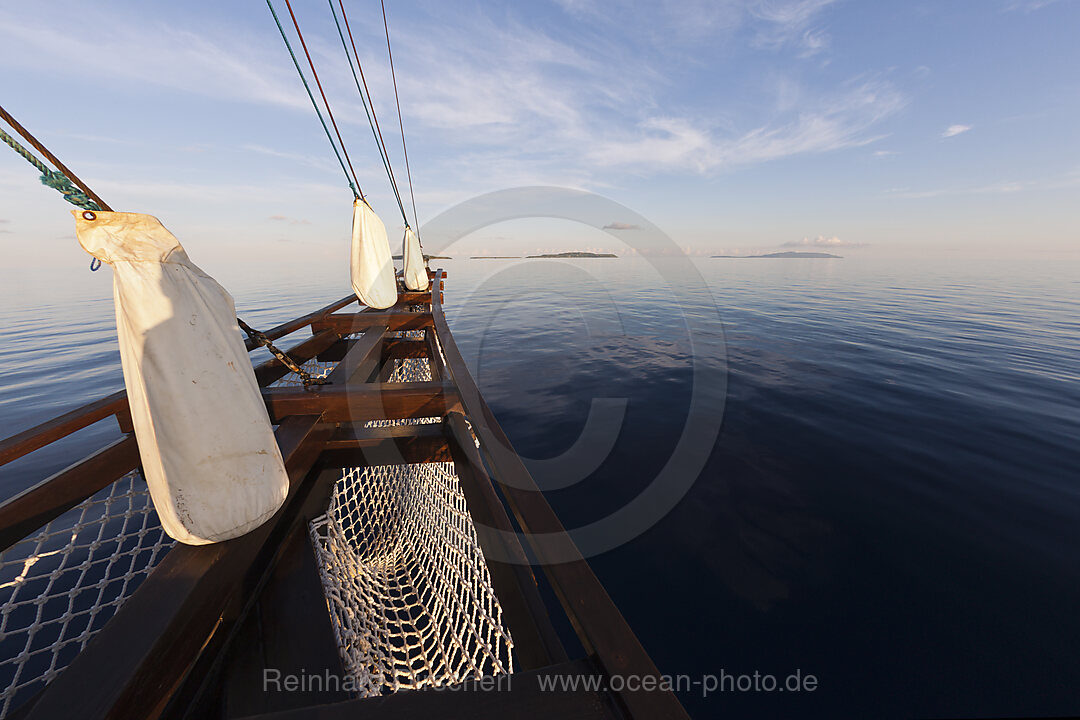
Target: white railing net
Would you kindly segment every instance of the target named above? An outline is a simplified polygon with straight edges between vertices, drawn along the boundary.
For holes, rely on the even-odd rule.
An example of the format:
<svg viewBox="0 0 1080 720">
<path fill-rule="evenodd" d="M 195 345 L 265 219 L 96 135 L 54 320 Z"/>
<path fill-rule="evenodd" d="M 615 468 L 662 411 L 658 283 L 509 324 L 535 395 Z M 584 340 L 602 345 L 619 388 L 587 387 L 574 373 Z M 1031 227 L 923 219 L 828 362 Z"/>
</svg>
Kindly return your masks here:
<svg viewBox="0 0 1080 720">
<path fill-rule="evenodd" d="M 0 718 L 16 707 L 59 675 L 122 605 L 175 542 L 163 532 L 141 473 L 132 471 L 0 554 L 0 688 Z"/>
<path fill-rule="evenodd" d="M 371 696 L 406 689 L 453 684 L 474 677 L 512 672 L 512 639 L 502 621 L 502 614 L 452 462 L 346 469 L 337 484 L 326 514 L 312 521 L 310 530 L 337 640 L 346 671 L 354 677 L 361 696 Z"/>
</svg>

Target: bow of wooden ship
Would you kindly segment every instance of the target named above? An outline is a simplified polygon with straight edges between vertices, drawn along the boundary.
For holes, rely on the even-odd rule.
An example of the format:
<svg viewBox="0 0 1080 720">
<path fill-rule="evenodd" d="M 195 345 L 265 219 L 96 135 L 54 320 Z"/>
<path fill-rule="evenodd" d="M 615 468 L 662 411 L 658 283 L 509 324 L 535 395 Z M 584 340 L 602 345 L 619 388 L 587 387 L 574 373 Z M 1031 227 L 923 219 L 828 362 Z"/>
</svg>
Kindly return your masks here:
<svg viewBox="0 0 1080 720">
<path fill-rule="evenodd" d="M 496 421 L 461 357 L 442 310 L 444 272 L 437 271 L 429 292 L 400 291 L 398 304 L 386 311 L 350 310 L 355 294 L 266 332 L 271 340 L 311 330 L 286 352 L 292 361 L 325 374 L 321 386 L 284 385 L 291 371 L 274 357 L 254 369 L 290 477 L 287 501 L 270 521 L 238 539 L 205 546 L 174 544 L 161 532 L 139 476 L 139 453 L 123 391 L 0 442 L 0 462 L 6 464 L 97 422 L 117 421 L 123 437 L 0 505 L 1 568 L 5 571 L 3 715 L 14 718 L 110 718 L 230 718 L 271 715 L 282 718 L 681 718 L 687 716 L 673 693 L 641 679 L 660 677 L 657 669 L 585 560 L 565 535 L 555 557 L 550 544 L 535 541 L 565 530 Z M 412 590 L 429 613 L 448 611 L 455 594 L 477 594 L 460 602 L 487 609 L 433 632 L 414 617 L 400 620 L 409 599 L 391 596 L 375 624 L 416 623 L 419 650 L 398 638 L 365 639 L 360 614 L 372 611 L 370 598 L 351 607 L 341 596 L 364 570 L 329 567 L 315 524 L 335 507 L 356 513 L 372 500 L 354 497 L 360 473 L 381 468 L 365 480 L 394 503 L 429 480 L 425 475 L 392 476 L 385 469 L 436 467 L 460 508 L 438 506 L 444 522 L 469 521 L 460 536 L 480 563 L 464 581 L 456 558 L 435 559 Z M 359 518 L 373 527 L 345 530 L 367 553 L 379 540 L 355 535 L 405 532 L 385 515 Z M 472 628 L 472 651 L 452 636 L 457 626 Z M 366 677 L 367 693 L 340 684 L 340 678 Z M 451 572 L 448 588 L 431 590 L 443 572 Z M 564 683 L 573 677 L 595 679 L 573 690 Z M 36 566 L 48 582 L 31 591 Z M 407 519 L 411 523 L 436 522 L 433 516 Z M 447 544 L 436 535 L 418 544 Z M 64 558 L 54 569 L 42 559 Z M 485 586 L 494 596 L 481 603 Z"/>
</svg>

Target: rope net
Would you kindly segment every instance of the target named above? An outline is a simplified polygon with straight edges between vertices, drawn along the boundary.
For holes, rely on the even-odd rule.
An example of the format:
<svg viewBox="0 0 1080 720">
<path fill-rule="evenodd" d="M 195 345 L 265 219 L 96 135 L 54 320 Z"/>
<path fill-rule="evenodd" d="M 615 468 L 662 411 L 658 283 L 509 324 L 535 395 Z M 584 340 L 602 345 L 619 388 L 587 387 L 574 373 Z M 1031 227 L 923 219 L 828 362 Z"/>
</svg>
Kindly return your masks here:
<svg viewBox="0 0 1080 720">
<path fill-rule="evenodd" d="M 0 685 L 0 718 L 57 677 L 115 613 L 175 543 L 162 529 L 142 475 L 132 471 L 0 554 Z"/>
<path fill-rule="evenodd" d="M 489 574 L 452 462 L 348 468 L 337 483 L 326 514 L 312 521 L 310 529 L 331 616 L 345 670 L 355 678 L 360 696 L 372 696 L 407 689 L 454 684 L 469 678 L 512 672 L 512 639 L 502 620 L 502 610 L 492 588 Z M 397 359 L 389 382 L 415 382 L 432 380 L 427 358 Z M 441 422 L 441 418 L 368 421 L 368 427 Z"/>
<path fill-rule="evenodd" d="M 360 696 L 373 696 L 408 689 L 455 684 L 468 678 L 512 672 L 512 640 L 502 621 L 502 615 L 452 463 L 429 463 L 346 469 L 337 484 L 327 513 L 311 522 L 310 531 L 345 671 L 354 676 Z"/>
<path fill-rule="evenodd" d="M 303 370 L 313 379 L 321 379 L 326 377 L 336 366 L 338 362 L 332 362 L 320 361 L 314 358 L 301 363 L 299 367 Z M 269 385 L 269 387 L 304 387 L 304 382 L 302 377 L 292 372 L 290 372 Z"/>
</svg>

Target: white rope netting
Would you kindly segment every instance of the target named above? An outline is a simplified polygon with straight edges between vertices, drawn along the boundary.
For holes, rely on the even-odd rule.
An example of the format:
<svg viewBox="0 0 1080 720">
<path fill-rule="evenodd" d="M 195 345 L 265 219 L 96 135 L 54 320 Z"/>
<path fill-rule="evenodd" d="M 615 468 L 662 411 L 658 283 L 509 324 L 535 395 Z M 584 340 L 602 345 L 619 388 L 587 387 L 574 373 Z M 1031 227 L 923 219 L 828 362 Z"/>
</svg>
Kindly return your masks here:
<svg viewBox="0 0 1080 720">
<path fill-rule="evenodd" d="M 141 473 L 136 470 L 127 474 L 12 547 L 0 555 L 0 688 L 0 718 L 59 675 L 134 591 L 174 543 L 162 530 Z"/>
<path fill-rule="evenodd" d="M 312 358 L 299 365 L 305 371 L 313 378 L 325 378 L 336 366 L 338 362 L 325 362 Z M 273 387 L 303 387 L 303 382 L 301 377 L 297 374 L 289 371 L 288 373 L 268 386 Z"/>
<path fill-rule="evenodd" d="M 400 690 L 458 683 L 468 678 L 512 672 L 512 640 L 502 621 L 502 609 L 494 593 L 472 521 L 451 462 L 346 469 L 337 484 L 326 514 L 312 521 L 310 528 L 333 624 L 346 672 L 354 676 L 360 696 L 372 696 Z"/>
</svg>

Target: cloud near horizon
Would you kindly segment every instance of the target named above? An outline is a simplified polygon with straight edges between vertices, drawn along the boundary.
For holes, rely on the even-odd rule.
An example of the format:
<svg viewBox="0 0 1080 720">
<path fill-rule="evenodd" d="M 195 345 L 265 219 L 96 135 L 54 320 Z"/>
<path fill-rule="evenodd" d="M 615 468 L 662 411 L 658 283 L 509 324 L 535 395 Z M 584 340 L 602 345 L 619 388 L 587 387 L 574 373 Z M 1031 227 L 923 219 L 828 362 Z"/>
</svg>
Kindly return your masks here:
<svg viewBox="0 0 1080 720">
<path fill-rule="evenodd" d="M 603 230 L 616 230 L 620 231 L 625 230 L 636 230 L 641 228 L 637 225 L 616 221 L 603 226 Z"/>
<path fill-rule="evenodd" d="M 787 242 L 783 243 L 782 247 L 805 247 L 828 248 L 850 248 L 867 247 L 867 243 L 852 242 L 843 240 L 836 236 L 830 237 L 820 235 L 814 238 L 805 237 L 800 240 Z"/>
</svg>

